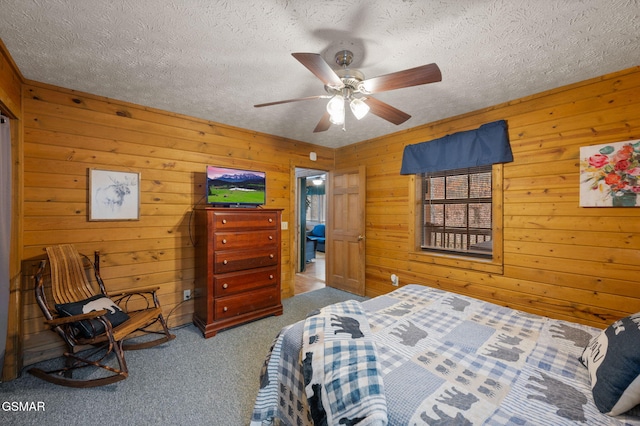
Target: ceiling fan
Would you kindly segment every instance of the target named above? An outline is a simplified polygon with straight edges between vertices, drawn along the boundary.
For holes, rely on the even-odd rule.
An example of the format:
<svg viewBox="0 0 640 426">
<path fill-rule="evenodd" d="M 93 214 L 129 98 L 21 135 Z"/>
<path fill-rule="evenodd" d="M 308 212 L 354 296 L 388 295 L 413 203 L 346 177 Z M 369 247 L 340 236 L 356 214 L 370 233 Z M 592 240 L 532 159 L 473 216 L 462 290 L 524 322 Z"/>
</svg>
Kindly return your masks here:
<svg viewBox="0 0 640 426">
<path fill-rule="evenodd" d="M 272 102 L 254 105 L 254 107 L 262 107 L 306 100 L 330 98 L 326 111 L 315 128 L 314 133 L 328 130 L 332 124 L 342 125 L 344 131 L 345 113 L 345 105 L 348 103 L 352 112 L 357 119 L 361 119 L 369 112 L 397 125 L 402 124 L 412 116 L 388 104 L 370 96 L 370 94 L 442 81 L 440 68 L 434 63 L 388 74 L 368 79 L 364 79 L 364 74 L 356 69 L 348 69 L 353 60 L 353 53 L 348 50 L 342 50 L 335 54 L 335 61 L 341 68 L 335 71 L 319 54 L 311 53 L 292 53 L 293 56 L 323 82 L 327 94 Z"/>
</svg>

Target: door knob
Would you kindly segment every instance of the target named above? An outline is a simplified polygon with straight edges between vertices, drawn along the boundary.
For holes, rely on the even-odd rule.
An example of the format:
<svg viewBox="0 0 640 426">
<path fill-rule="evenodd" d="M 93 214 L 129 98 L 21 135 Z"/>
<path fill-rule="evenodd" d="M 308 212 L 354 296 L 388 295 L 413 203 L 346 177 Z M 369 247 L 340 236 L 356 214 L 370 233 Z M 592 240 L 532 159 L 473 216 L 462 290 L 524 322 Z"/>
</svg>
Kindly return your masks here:
<svg viewBox="0 0 640 426">
<path fill-rule="evenodd" d="M 362 235 L 359 235 L 358 237 L 358 241 L 361 241 L 365 239 L 366 238 Z"/>
</svg>

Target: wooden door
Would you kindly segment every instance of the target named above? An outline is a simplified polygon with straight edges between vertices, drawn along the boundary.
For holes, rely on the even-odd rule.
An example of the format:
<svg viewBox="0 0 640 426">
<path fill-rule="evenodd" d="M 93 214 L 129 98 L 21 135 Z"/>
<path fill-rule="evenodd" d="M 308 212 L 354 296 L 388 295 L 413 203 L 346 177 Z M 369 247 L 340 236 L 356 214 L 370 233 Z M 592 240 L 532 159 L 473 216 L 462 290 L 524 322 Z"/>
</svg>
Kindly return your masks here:
<svg viewBox="0 0 640 426">
<path fill-rule="evenodd" d="M 366 170 L 364 166 L 341 170 L 330 174 L 329 185 L 329 212 L 326 248 L 327 272 L 327 285 L 342 290 L 361 295 L 365 295 L 365 186 Z"/>
</svg>

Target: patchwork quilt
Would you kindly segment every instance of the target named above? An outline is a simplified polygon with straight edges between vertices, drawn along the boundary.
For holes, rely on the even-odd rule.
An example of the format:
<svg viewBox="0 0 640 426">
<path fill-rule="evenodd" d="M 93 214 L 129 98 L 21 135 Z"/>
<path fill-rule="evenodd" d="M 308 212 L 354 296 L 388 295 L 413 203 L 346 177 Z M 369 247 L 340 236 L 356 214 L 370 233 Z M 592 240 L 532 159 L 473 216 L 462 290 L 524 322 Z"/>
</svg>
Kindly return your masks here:
<svg viewBox="0 0 640 426">
<path fill-rule="evenodd" d="M 303 335 L 302 364 L 306 395 L 314 424 L 357 424 L 363 426 L 383 426 L 387 424 L 386 402 L 379 363 L 376 354 L 375 346 L 365 313 L 359 302 L 351 300 L 326 307 L 309 315 L 305 321 Z"/>
<path fill-rule="evenodd" d="M 393 292 L 361 303 L 352 301 L 323 309 L 321 313 L 329 325 L 322 324 L 324 337 L 314 349 L 309 347 L 310 336 L 322 334 L 310 330 L 314 315 L 281 331 L 265 361 L 261 376 L 261 383 L 252 418 L 252 426 L 265 425 L 366 424 L 363 413 L 375 413 L 373 418 L 394 425 L 640 425 L 640 417 L 626 416 L 613 417 L 600 413 L 593 402 L 588 371 L 578 360 L 584 348 L 601 330 L 583 325 L 541 317 L 456 294 L 418 285 L 407 285 Z M 350 391 L 355 396 L 342 408 L 347 415 L 340 417 L 314 416 L 318 411 L 313 405 L 323 396 L 307 386 L 312 383 L 322 387 L 336 398 L 336 386 L 331 391 L 330 380 L 322 382 L 317 372 L 329 369 L 339 359 L 363 359 L 371 368 L 345 362 L 355 371 L 368 371 L 360 379 L 350 382 Z M 340 358 L 337 352 L 326 351 L 327 344 L 336 346 L 334 337 L 340 339 L 342 347 L 349 347 L 357 341 L 373 343 L 372 347 L 360 346 L 353 354 Z M 334 333 L 335 328 L 354 331 L 353 324 L 348 318 L 351 314 L 360 323 L 358 329 L 366 338 L 352 339 L 350 333 Z M 308 353 L 324 352 L 324 359 L 305 360 Z M 332 409 L 330 403 L 323 404 L 323 409 Z M 365 315 L 368 325 L 361 324 Z"/>
</svg>

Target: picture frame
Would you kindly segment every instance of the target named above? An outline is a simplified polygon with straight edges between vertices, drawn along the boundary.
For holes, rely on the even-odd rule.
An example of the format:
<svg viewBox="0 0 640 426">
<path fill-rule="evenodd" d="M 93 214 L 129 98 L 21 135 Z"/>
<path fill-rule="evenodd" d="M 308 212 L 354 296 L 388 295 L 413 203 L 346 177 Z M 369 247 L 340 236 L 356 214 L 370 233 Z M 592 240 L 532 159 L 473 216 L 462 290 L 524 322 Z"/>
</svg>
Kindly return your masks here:
<svg viewBox="0 0 640 426">
<path fill-rule="evenodd" d="M 134 221 L 140 219 L 140 172 L 129 172 L 95 169 L 89 169 L 89 221 Z"/>
<path fill-rule="evenodd" d="M 640 140 L 632 140 L 580 147 L 580 207 L 635 207 L 640 206 L 639 196 L 640 192 Z"/>
</svg>

